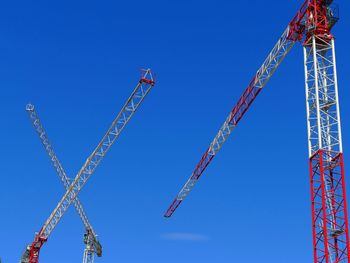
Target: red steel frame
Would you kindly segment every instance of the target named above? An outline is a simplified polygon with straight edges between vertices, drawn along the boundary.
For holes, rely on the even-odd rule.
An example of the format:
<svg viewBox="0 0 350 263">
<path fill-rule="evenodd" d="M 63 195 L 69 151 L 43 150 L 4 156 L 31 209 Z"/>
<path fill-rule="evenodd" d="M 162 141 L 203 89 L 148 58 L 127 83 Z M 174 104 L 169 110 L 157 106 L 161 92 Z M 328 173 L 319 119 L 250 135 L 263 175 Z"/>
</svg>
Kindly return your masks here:
<svg viewBox="0 0 350 263">
<path fill-rule="evenodd" d="M 29 255 L 29 262 L 34 263 L 38 263 L 40 250 L 44 243 L 46 243 L 47 240 L 48 239 L 39 235 L 36 235 L 34 240 L 31 246 L 30 254 Z M 38 232 L 41 233 L 41 231 Z"/>
<path fill-rule="evenodd" d="M 336 263 L 345 262 L 350 263 L 349 253 L 350 249 L 349 242 L 348 215 L 346 197 L 344 169 L 343 155 L 340 148 L 334 148 L 330 145 L 325 148 L 321 139 L 319 143 L 319 150 L 313 152 L 309 159 L 310 169 L 311 202 L 312 210 L 312 227 L 314 258 L 314 263 Z M 307 5 L 303 5 L 297 16 L 297 21 L 303 21 L 304 27 L 300 26 L 299 22 L 295 32 L 302 32 L 304 36 L 304 47 L 313 47 L 316 53 L 328 52 L 326 51 L 321 51 L 322 46 L 317 43 L 313 43 L 315 36 L 325 42 L 331 43 L 334 37 L 331 33 L 330 21 L 328 21 L 328 7 L 334 1 L 314 0 L 307 0 Z M 321 138 L 324 131 L 322 125 L 317 128 Z M 320 75 L 319 69 L 314 69 L 314 75 Z M 299 36 L 298 38 L 299 42 L 303 38 Z M 322 118 L 320 111 L 318 118 Z M 322 103 L 322 97 L 318 103 Z M 306 17 L 301 18 L 302 14 Z M 340 129 L 336 132 L 340 133 Z"/>
<path fill-rule="evenodd" d="M 310 178 L 311 192 L 312 214 L 312 226 L 314 253 L 314 262 L 317 263 L 323 262 L 327 263 L 350 262 L 349 255 L 348 215 L 347 208 L 345 188 L 343 154 L 319 150 L 310 159 Z M 333 261 L 329 261 L 332 255 Z"/>
<path fill-rule="evenodd" d="M 290 40 L 297 41 L 301 41 L 305 36 L 305 39 L 309 39 L 310 36 L 316 34 L 316 35 L 327 34 L 331 35 L 326 14 L 327 14 L 327 6 L 331 4 L 334 0 L 306 0 L 290 23 L 290 31 L 288 37 Z M 314 29 L 305 32 L 312 27 Z"/>
</svg>

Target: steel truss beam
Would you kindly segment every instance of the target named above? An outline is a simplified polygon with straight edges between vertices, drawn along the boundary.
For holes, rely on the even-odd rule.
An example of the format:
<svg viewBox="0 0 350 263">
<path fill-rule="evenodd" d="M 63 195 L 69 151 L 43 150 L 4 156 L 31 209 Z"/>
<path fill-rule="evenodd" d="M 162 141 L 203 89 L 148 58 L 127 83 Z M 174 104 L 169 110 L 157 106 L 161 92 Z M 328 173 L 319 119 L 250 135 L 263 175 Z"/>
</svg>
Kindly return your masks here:
<svg viewBox="0 0 350 263">
<path fill-rule="evenodd" d="M 305 78 L 307 108 L 309 156 L 311 156 L 320 149 L 329 151 L 342 152 L 342 144 L 339 107 L 335 56 L 334 51 L 334 38 L 326 39 L 322 37 L 313 36 L 308 43 L 304 45 L 304 56 Z"/>
<path fill-rule="evenodd" d="M 295 42 L 289 39 L 288 38 L 290 29 L 289 25 L 274 47 L 252 79 L 250 83 L 232 110 L 212 142 L 203 155 L 192 174 L 164 215 L 167 218 L 171 217 L 174 212 L 192 189 L 206 168 L 214 157 L 219 151 L 224 143 L 247 111 L 250 106 L 271 77 L 280 64 L 291 49 Z"/>
</svg>

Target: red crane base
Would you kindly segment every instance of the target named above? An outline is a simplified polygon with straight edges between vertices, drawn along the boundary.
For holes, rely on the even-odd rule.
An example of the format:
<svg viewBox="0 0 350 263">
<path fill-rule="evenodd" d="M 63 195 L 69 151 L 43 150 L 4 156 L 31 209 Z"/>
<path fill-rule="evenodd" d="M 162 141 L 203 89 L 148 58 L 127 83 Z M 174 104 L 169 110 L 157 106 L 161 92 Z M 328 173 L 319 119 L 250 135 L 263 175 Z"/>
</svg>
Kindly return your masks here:
<svg viewBox="0 0 350 263">
<path fill-rule="evenodd" d="M 314 254 L 314 263 L 350 263 L 349 252 L 349 239 L 348 218 L 346 200 L 343 157 L 342 153 L 327 151 L 320 149 L 310 158 L 311 201 L 312 203 L 312 223 Z"/>
</svg>

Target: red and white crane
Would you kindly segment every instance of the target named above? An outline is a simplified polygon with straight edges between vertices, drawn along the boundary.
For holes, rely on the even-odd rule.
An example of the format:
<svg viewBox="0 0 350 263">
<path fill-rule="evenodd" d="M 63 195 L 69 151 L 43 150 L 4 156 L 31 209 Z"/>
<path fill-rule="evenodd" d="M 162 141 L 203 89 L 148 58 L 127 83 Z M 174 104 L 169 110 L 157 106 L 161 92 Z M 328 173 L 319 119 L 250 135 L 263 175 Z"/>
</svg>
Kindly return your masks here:
<svg viewBox="0 0 350 263">
<path fill-rule="evenodd" d="M 335 14 L 335 9 L 331 8 L 332 0 L 306 0 L 303 4 L 282 35 L 262 65 L 253 77 L 247 88 L 234 107 L 212 142 L 205 152 L 188 180 L 166 212 L 164 216 L 170 218 L 174 212 L 192 189 L 202 174 L 244 115 L 257 96 L 296 42 L 302 42 L 304 51 L 305 82 L 310 172 L 312 212 L 312 223 L 314 263 L 334 263 L 345 262 L 350 263 L 349 250 L 349 241 L 348 218 L 345 189 L 343 155 L 340 118 L 334 37 L 331 32 L 333 26 L 338 20 Z"/>
<path fill-rule="evenodd" d="M 113 122 L 105 135 L 92 153 L 87 159 L 83 166 L 78 173 L 73 181 L 68 188 L 65 194 L 44 224 L 40 231 L 35 236 L 34 240 L 31 245 L 27 246 L 25 251 L 21 258 L 21 263 L 37 263 L 39 259 L 40 249 L 46 242 L 54 229 L 60 221 L 70 205 L 76 198 L 80 191 L 84 186 L 106 154 L 116 140 L 131 118 L 152 88 L 155 83 L 151 70 L 147 69 L 142 71 L 142 75 L 136 87 L 131 95 L 128 99 L 116 118 Z"/>
<path fill-rule="evenodd" d="M 26 111 L 27 111 L 34 127 L 52 163 L 66 190 L 68 189 L 71 183 L 70 179 L 67 175 L 63 167 L 54 151 L 52 146 L 48 138 L 47 134 L 43 128 L 40 120 L 35 109 L 34 105 L 28 104 L 26 107 Z M 83 258 L 83 263 L 94 263 L 94 253 L 99 257 L 103 256 L 102 255 L 102 247 L 92 226 L 88 218 L 78 197 L 73 201 L 73 203 L 75 208 L 83 223 L 85 228 L 84 239 L 85 246 Z"/>
</svg>

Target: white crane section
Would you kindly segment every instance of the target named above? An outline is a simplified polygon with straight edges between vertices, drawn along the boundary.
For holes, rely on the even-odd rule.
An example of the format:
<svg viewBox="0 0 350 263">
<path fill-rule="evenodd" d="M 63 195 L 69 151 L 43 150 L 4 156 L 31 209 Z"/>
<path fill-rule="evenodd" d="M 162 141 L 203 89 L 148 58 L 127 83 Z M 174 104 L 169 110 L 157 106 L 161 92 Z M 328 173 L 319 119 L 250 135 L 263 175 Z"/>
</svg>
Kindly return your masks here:
<svg viewBox="0 0 350 263">
<path fill-rule="evenodd" d="M 26 107 L 26 111 L 27 111 L 34 127 L 53 165 L 65 188 L 67 190 L 71 184 L 70 180 L 65 171 L 53 149 L 52 145 L 49 140 L 47 134 L 43 128 L 39 118 L 35 110 L 35 106 L 29 103 Z M 84 263 L 94 263 L 94 257 L 93 253 L 95 252 L 98 256 L 102 256 L 102 247 L 97 239 L 97 236 L 91 224 L 90 223 L 81 203 L 78 197 L 73 201 L 74 206 L 80 217 L 84 225 L 86 231 L 84 237 L 84 242 L 86 247 L 84 251 Z"/>
<path fill-rule="evenodd" d="M 309 158 L 320 149 L 330 151 L 343 152 L 342 147 L 341 128 L 339 104 L 336 65 L 336 61 L 334 42 L 334 38 L 328 41 L 315 35 L 309 44 L 304 46 L 305 85 L 306 89 L 306 98 L 309 151 Z"/>
</svg>

